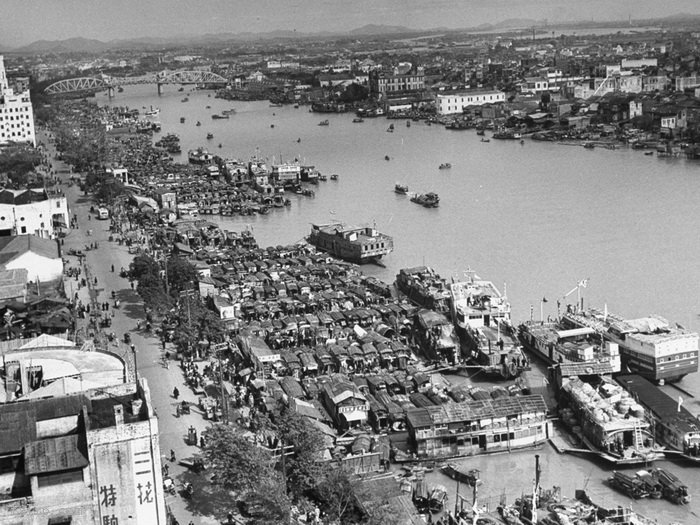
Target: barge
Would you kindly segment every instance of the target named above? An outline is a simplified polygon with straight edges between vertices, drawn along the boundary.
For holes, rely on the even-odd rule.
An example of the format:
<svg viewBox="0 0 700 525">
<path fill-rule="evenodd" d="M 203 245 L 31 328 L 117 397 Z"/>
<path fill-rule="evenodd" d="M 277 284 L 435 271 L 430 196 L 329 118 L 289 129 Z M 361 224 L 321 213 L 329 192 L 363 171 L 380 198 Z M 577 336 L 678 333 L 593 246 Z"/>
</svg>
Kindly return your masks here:
<svg viewBox="0 0 700 525">
<path fill-rule="evenodd" d="M 683 458 L 700 464 L 700 420 L 684 407 L 682 398 L 674 399 L 648 380 L 640 375 L 630 374 L 617 376 L 616 381 L 626 390 L 643 406 L 648 410 L 654 422 L 656 438 L 661 444 L 667 447 L 667 454 L 675 453 Z"/>
<path fill-rule="evenodd" d="M 644 408 L 633 400 L 629 393 L 616 384 L 598 377 L 595 383 L 585 382 L 577 377 L 571 377 L 563 383 L 560 393 L 560 404 L 569 407 L 579 424 L 573 426 L 573 431 L 589 449 L 603 459 L 617 465 L 647 464 L 664 457 L 662 450 L 657 444 Z"/>
<path fill-rule="evenodd" d="M 672 324 L 664 318 L 656 315 L 635 319 L 627 319 L 608 313 L 607 308 L 602 312 L 596 309 L 590 309 L 583 311 L 569 311 L 564 316 L 564 320 L 572 326 L 592 328 L 606 340 L 619 345 L 622 365 L 630 371 L 641 375 L 654 382 L 679 381 L 686 375 L 698 371 L 698 334 L 685 329 L 677 324 Z"/>
<path fill-rule="evenodd" d="M 393 237 L 380 233 L 373 227 L 348 227 L 338 223 L 313 224 L 311 233 L 307 238 L 308 242 L 320 250 L 347 261 L 360 264 L 375 262 L 385 255 L 389 254 L 393 249 Z"/>
</svg>

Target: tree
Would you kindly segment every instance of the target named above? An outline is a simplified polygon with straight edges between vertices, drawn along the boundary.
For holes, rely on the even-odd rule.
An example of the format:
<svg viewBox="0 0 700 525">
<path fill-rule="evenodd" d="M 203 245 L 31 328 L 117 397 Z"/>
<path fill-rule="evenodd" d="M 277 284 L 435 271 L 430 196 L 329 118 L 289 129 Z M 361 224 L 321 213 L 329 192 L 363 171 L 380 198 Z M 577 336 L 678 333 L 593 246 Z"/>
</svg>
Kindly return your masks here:
<svg viewBox="0 0 700 525">
<path fill-rule="evenodd" d="M 145 254 L 139 254 L 131 261 L 129 269 L 129 279 L 140 281 L 145 275 L 153 276 L 160 279 L 161 268 L 159 263 L 152 256 Z"/>
<path fill-rule="evenodd" d="M 319 430 L 308 422 L 304 417 L 286 407 L 274 421 L 278 435 L 283 446 L 292 446 L 294 453 L 286 457 L 285 464 L 287 483 L 293 493 L 298 496 L 306 494 L 314 488 L 321 473 L 323 466 L 321 454 L 324 448 L 323 436 Z"/>
<path fill-rule="evenodd" d="M 244 436 L 239 428 L 222 424 L 216 424 L 204 431 L 205 443 L 204 456 L 217 484 L 242 495 L 253 492 L 267 481 L 274 478 L 274 460 L 266 450 L 257 446 Z"/>
<path fill-rule="evenodd" d="M 355 507 L 354 484 L 351 478 L 351 473 L 345 469 L 339 468 L 334 464 L 332 465 L 328 464 L 320 481 L 315 488 L 314 492 L 322 507 L 331 520 L 339 521 L 341 523 L 348 523 L 356 514 Z"/>
<path fill-rule="evenodd" d="M 171 257 L 167 262 L 167 276 L 170 292 L 171 294 L 175 295 L 184 290 L 191 289 L 194 283 L 198 282 L 198 274 L 196 268 L 188 261 L 179 257 Z"/>
</svg>

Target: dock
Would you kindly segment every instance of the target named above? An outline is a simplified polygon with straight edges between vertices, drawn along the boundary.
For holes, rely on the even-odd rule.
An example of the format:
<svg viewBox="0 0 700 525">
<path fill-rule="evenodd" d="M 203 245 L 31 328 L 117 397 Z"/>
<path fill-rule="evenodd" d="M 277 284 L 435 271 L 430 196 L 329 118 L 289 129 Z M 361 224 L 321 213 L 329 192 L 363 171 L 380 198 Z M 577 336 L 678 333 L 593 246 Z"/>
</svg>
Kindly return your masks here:
<svg viewBox="0 0 700 525">
<path fill-rule="evenodd" d="M 587 448 L 582 448 L 575 445 L 570 440 L 557 424 L 552 425 L 552 431 L 549 437 L 549 442 L 557 452 L 561 454 L 566 453 L 581 453 L 594 454 L 595 452 Z"/>
</svg>

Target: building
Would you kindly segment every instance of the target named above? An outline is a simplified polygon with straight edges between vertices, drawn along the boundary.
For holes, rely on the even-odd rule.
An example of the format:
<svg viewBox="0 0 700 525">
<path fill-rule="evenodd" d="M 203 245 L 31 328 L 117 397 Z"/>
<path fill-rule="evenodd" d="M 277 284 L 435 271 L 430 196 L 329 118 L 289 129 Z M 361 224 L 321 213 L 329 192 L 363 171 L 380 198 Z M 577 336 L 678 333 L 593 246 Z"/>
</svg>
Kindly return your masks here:
<svg viewBox="0 0 700 525">
<path fill-rule="evenodd" d="M 343 429 L 355 426 L 364 425 L 367 421 L 370 409 L 370 405 L 365 395 L 361 393 L 358 387 L 353 383 L 346 381 L 332 381 L 323 385 L 322 396 L 322 401 L 338 428 Z"/>
<path fill-rule="evenodd" d="M 167 523 L 166 518 L 157 419 L 154 412 L 147 383 L 143 378 L 137 383 L 130 383 L 84 391 L 71 395 L 50 397 L 0 405 L 0 455 L 3 459 L 0 474 L 0 490 L 4 500 L 0 506 L 0 522 L 21 525 L 66 524 L 76 525 L 111 524 L 129 524 L 158 525 Z"/>
<path fill-rule="evenodd" d="M 13 142 L 22 143 L 28 143 L 34 146 L 36 142 L 33 112 L 29 90 L 16 93 L 9 85 L 6 75 L 3 56 L 0 54 L 0 146 Z"/>
<path fill-rule="evenodd" d="M 276 182 L 280 183 L 291 182 L 298 182 L 301 177 L 301 165 L 294 163 L 283 163 L 281 164 L 276 164 L 272 166 L 272 179 Z"/>
<path fill-rule="evenodd" d="M 446 457 L 474 455 L 531 446 L 544 442 L 548 437 L 546 414 L 547 408 L 542 395 L 515 397 L 453 403 L 407 410 L 407 422 L 409 441 L 419 457 Z"/>
<path fill-rule="evenodd" d="M 691 89 L 700 86 L 700 75 L 691 75 L 693 76 L 679 77 L 675 77 L 675 91 L 683 91 L 686 89 Z"/>
<path fill-rule="evenodd" d="M 522 94 L 533 94 L 535 95 L 549 91 L 549 83 L 547 79 L 540 77 L 526 77 L 523 82 L 519 84 Z"/>
<path fill-rule="evenodd" d="M 31 235 L 0 237 L 0 270 L 27 269 L 29 281 L 36 281 L 47 282 L 61 279 L 63 274 L 63 261 L 59 251 L 57 241 L 41 238 Z"/>
<path fill-rule="evenodd" d="M 462 113 L 466 107 L 475 106 L 479 106 L 485 104 L 505 103 L 505 93 L 497 90 L 471 90 L 469 91 L 450 93 L 445 94 L 441 93 L 436 95 L 436 106 L 438 114 L 443 115 Z"/>
<path fill-rule="evenodd" d="M 370 91 L 375 94 L 382 96 L 399 93 L 422 91 L 425 87 L 425 77 L 423 67 L 419 66 L 414 73 L 410 72 L 404 74 L 392 73 L 388 73 L 381 71 L 371 71 L 369 77 Z"/>
<path fill-rule="evenodd" d="M 62 228 L 67 228 L 70 219 L 67 200 L 63 193 L 55 193 L 49 194 L 45 189 L 12 190 L 6 189 L 0 192 L 0 237 L 5 236 L 30 234 L 43 238 L 55 238 Z"/>
<path fill-rule="evenodd" d="M 657 58 L 644 58 L 640 59 L 621 59 L 621 69 L 640 69 L 648 67 L 657 67 L 658 62 Z"/>
<path fill-rule="evenodd" d="M 130 184 L 130 180 L 129 176 L 128 169 L 123 167 L 118 167 L 114 166 L 116 167 L 111 167 L 106 169 L 107 175 L 111 176 L 120 180 L 124 184 Z"/>
</svg>

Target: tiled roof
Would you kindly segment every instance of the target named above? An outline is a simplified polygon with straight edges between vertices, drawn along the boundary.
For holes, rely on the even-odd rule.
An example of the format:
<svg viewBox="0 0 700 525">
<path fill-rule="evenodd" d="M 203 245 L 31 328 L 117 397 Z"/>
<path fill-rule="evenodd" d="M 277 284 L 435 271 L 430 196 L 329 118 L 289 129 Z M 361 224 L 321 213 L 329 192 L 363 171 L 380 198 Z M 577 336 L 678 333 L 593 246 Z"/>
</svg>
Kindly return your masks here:
<svg viewBox="0 0 700 525">
<path fill-rule="evenodd" d="M 59 258 L 57 242 L 53 240 L 40 238 L 33 235 L 19 235 L 21 236 L 4 237 L 0 237 L 0 263 L 4 264 L 14 259 L 27 252 L 32 252 L 47 258 L 55 259 Z"/>
</svg>

